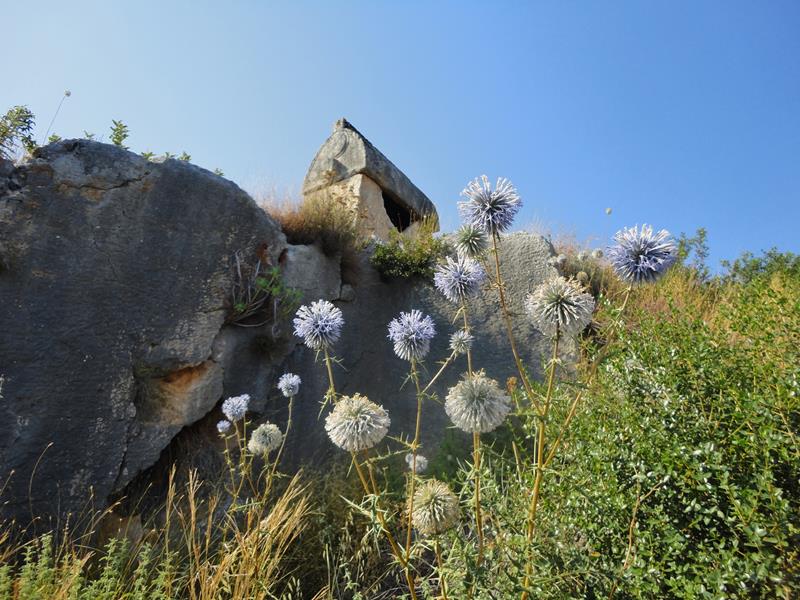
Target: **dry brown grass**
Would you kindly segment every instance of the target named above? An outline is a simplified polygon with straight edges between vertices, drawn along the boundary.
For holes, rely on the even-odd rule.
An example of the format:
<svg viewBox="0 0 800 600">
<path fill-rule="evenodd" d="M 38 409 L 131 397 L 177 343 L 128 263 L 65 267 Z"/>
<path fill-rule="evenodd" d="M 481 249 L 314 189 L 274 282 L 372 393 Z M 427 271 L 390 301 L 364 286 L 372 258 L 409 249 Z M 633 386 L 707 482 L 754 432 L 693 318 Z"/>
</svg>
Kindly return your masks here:
<svg viewBox="0 0 800 600">
<path fill-rule="evenodd" d="M 359 267 L 359 254 L 364 246 L 364 238 L 359 229 L 357 217 L 349 206 L 345 197 L 329 194 L 319 193 L 303 200 L 287 198 L 279 198 L 273 195 L 265 195 L 257 197 L 258 204 L 279 223 L 290 244 L 316 244 L 326 256 L 341 256 L 342 281 L 353 284 L 357 282 Z"/>
<path fill-rule="evenodd" d="M 200 481 L 194 473 L 189 473 L 184 489 L 178 489 L 173 472 L 164 506 L 135 534 L 125 525 L 130 519 L 116 519 L 120 527 L 107 527 L 109 517 L 115 519 L 109 509 L 98 512 L 91 520 L 91 529 L 80 533 L 70 528 L 45 534 L 28 541 L 20 541 L 10 526 L 0 528 L 0 597 L 4 600 L 31 600 L 40 598 L 69 600 L 91 598 L 138 600 L 157 598 L 264 600 L 275 597 L 292 573 L 286 558 L 306 530 L 312 511 L 309 491 L 300 474 L 278 485 L 270 478 L 258 476 L 259 489 L 241 488 L 246 491 L 231 501 L 230 492 Z M 108 562 L 117 562 L 117 567 L 109 573 Z M 108 537 L 108 543 L 102 543 L 101 537 Z"/>
</svg>

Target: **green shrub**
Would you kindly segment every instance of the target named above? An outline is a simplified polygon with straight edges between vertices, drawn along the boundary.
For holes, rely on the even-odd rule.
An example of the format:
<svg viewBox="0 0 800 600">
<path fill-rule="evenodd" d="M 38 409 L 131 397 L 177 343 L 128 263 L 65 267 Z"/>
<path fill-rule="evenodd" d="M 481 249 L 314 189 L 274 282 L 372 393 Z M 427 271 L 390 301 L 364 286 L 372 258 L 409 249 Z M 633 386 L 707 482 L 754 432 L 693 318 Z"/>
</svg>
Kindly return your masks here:
<svg viewBox="0 0 800 600">
<path fill-rule="evenodd" d="M 271 323 L 275 325 L 289 317 L 298 307 L 302 294 L 299 290 L 286 286 L 279 267 L 268 265 L 268 259 L 264 254 L 251 265 L 241 257 L 241 253 L 237 252 L 233 255 L 232 284 L 230 295 L 230 310 L 227 322 L 248 327 L 255 327 Z"/>
<path fill-rule="evenodd" d="M 435 266 L 438 260 L 448 252 L 448 246 L 444 240 L 433 235 L 433 225 L 424 220 L 418 231 L 413 235 L 405 236 L 396 231 L 391 232 L 389 242 L 378 242 L 371 257 L 371 263 L 384 278 L 411 278 L 416 277 L 428 280 L 432 279 Z"/>
<path fill-rule="evenodd" d="M 0 158 L 12 159 L 20 147 L 30 153 L 37 147 L 33 138 L 32 133 L 35 122 L 35 118 L 32 112 L 25 106 L 15 106 L 8 110 L 6 114 L 0 118 Z"/>
<path fill-rule="evenodd" d="M 501 528 L 496 531 L 495 546 L 481 570 L 470 567 L 475 548 L 456 540 L 448 559 L 450 572 L 475 576 L 454 578 L 452 597 L 463 597 L 474 584 L 477 598 L 520 596 L 523 558 L 531 551 L 535 567 L 531 585 L 531 598 L 790 598 L 800 589 L 800 450 L 797 439 L 800 411 L 800 278 L 785 273 L 716 295 L 717 300 L 711 313 L 704 299 L 672 297 L 673 289 L 684 295 L 702 296 L 708 292 L 687 270 L 656 285 L 672 311 L 655 313 L 631 300 L 635 329 L 623 327 L 605 350 L 609 356 L 599 368 L 561 452 L 551 466 L 545 482 L 533 548 L 526 549 L 522 532 L 534 472 L 525 458 L 516 464 L 512 443 L 496 441 L 484 479 L 484 496 Z M 528 410 L 520 412 L 513 445 L 524 454 L 531 445 Z M 570 400 L 571 383 L 561 382 L 555 396 L 553 423 L 560 423 Z M 468 489 L 470 474 L 460 473 L 461 487 Z M 677 285 L 674 278 L 687 278 L 687 285 Z"/>
</svg>

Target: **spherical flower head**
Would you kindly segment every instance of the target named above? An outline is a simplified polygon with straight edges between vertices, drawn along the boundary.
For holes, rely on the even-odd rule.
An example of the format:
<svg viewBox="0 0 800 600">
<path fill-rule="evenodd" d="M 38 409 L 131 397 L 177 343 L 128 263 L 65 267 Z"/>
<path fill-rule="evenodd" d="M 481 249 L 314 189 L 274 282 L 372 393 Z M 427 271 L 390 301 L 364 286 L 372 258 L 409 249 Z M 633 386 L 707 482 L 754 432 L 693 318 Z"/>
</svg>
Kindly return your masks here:
<svg viewBox="0 0 800 600">
<path fill-rule="evenodd" d="M 437 266 L 434 275 L 434 285 L 449 301 L 456 303 L 460 303 L 479 293 L 481 285 L 486 278 L 486 274 L 482 266 L 475 260 L 466 256 L 459 255 L 455 259 L 451 257 L 446 257 L 446 262 Z"/>
<path fill-rule="evenodd" d="M 668 231 L 664 230 L 654 233 L 652 227 L 643 224 L 640 230 L 637 225 L 632 228 L 624 228 L 616 233 L 614 237 L 616 244 L 608 248 L 608 258 L 613 269 L 621 279 L 634 284 L 653 282 L 663 275 L 676 261 L 678 248 Z"/>
<path fill-rule="evenodd" d="M 568 280 L 559 276 L 542 283 L 534 292 L 528 295 L 525 301 L 525 308 L 535 327 L 547 336 L 572 336 L 581 332 L 591 321 L 595 303 L 594 299 L 590 294 L 586 293 L 578 282 L 572 279 Z"/>
<path fill-rule="evenodd" d="M 266 456 L 271 452 L 279 448 L 283 438 L 283 434 L 276 424 L 269 422 L 265 422 L 257 427 L 251 434 L 247 446 L 248 450 L 252 453 L 258 455 Z"/>
<path fill-rule="evenodd" d="M 434 535 L 442 533 L 455 526 L 459 520 L 459 500 L 446 484 L 435 479 L 431 479 L 422 483 L 416 490 L 413 497 L 413 507 L 411 515 L 412 523 L 419 532 L 424 535 Z"/>
<path fill-rule="evenodd" d="M 505 178 L 498 178 L 494 190 L 485 174 L 469 183 L 461 194 L 466 200 L 459 203 L 459 212 L 465 223 L 472 226 L 487 235 L 504 232 L 512 225 L 515 216 L 521 207 L 522 202 L 513 184 Z"/>
<path fill-rule="evenodd" d="M 426 457 L 422 455 L 418 454 L 416 457 L 416 469 L 414 472 L 417 474 L 423 473 L 427 469 L 428 461 Z M 405 460 L 407 464 L 409 469 L 412 469 L 414 465 L 414 458 L 413 454 L 409 453 L 405 455 Z"/>
<path fill-rule="evenodd" d="M 337 446 L 347 451 L 354 452 L 371 448 L 380 442 L 388 432 L 390 421 L 388 414 L 382 407 L 359 393 L 352 396 L 345 396 L 340 399 L 326 418 L 325 428 L 331 441 Z"/>
<path fill-rule="evenodd" d="M 409 312 L 401 312 L 399 316 L 391 321 L 388 326 L 388 338 L 393 342 L 395 353 L 404 360 L 419 360 L 425 357 L 429 351 L 431 339 L 435 336 L 435 326 L 431 317 L 423 314 L 415 309 Z"/>
<path fill-rule="evenodd" d="M 459 330 L 451 335 L 449 346 L 452 352 L 453 352 L 457 355 L 466 354 L 468 350 L 470 350 L 474 341 L 474 337 L 465 330 Z"/>
<path fill-rule="evenodd" d="M 216 426 L 217 429 L 220 434 L 225 434 L 230 430 L 231 426 L 231 422 L 227 420 L 220 420 Z"/>
<path fill-rule="evenodd" d="M 294 397 L 299 391 L 301 379 L 298 375 L 291 373 L 284 373 L 279 379 L 277 386 L 284 396 L 288 398 Z"/>
<path fill-rule="evenodd" d="M 455 233 L 455 246 L 458 254 L 472 258 L 478 258 L 484 253 L 488 246 L 488 240 L 485 233 L 471 224 L 465 224 Z"/>
<path fill-rule="evenodd" d="M 482 433 L 493 431 L 503 422 L 511 409 L 510 399 L 499 386 L 497 382 L 485 376 L 482 370 L 466 377 L 449 390 L 445 403 L 445 411 L 453 423 L 465 432 Z"/>
<path fill-rule="evenodd" d="M 65 90 L 64 92 L 64 96 L 66 97 L 70 97 L 71 95 L 71 91 L 69 90 Z"/>
<path fill-rule="evenodd" d="M 339 339 L 344 322 L 341 310 L 326 300 L 319 300 L 308 305 L 300 306 L 293 321 L 295 335 L 302 338 L 306 346 L 314 350 L 322 350 L 329 347 Z"/>
<path fill-rule="evenodd" d="M 225 400 L 222 405 L 222 412 L 230 422 L 235 422 L 243 419 L 248 409 L 250 397 L 247 393 L 239 396 L 230 397 Z"/>
<path fill-rule="evenodd" d="M 596 249 L 592 251 L 591 255 L 593 259 L 598 260 L 602 258 L 603 256 L 603 251 L 600 249 Z"/>
</svg>

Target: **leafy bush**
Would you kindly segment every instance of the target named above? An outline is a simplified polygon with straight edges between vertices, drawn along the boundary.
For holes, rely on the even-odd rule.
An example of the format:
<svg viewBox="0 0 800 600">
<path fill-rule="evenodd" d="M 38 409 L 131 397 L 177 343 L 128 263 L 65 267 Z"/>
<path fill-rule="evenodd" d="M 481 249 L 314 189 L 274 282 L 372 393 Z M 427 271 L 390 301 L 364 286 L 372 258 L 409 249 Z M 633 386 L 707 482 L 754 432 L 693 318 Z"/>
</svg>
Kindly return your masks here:
<svg viewBox="0 0 800 600">
<path fill-rule="evenodd" d="M 434 236 L 432 223 L 424 220 L 417 232 L 411 235 L 403 235 L 395 230 L 390 233 L 390 242 L 380 242 L 376 243 L 371 259 L 371 263 L 384 278 L 411 278 L 416 277 L 427 280 L 432 279 L 434 268 L 438 260 L 448 252 L 448 246 L 444 240 Z"/>
<path fill-rule="evenodd" d="M 35 122 L 35 118 L 32 112 L 25 106 L 15 106 L 8 110 L 6 114 L 0 118 L 0 158 L 11 159 L 20 148 L 27 152 L 32 152 L 36 146 L 32 133 Z"/>
<path fill-rule="evenodd" d="M 230 312 L 227 322 L 247 327 L 257 327 L 272 322 L 274 328 L 295 311 L 301 299 L 301 292 L 285 285 L 279 267 L 269 265 L 268 257 L 264 253 L 251 265 L 242 259 L 241 253 L 237 252 L 233 257 L 233 280 L 230 296 Z"/>
<path fill-rule="evenodd" d="M 532 598 L 752 598 L 793 597 L 800 585 L 800 452 L 796 436 L 800 413 L 800 277 L 783 273 L 771 282 L 762 278 L 745 287 L 719 294 L 709 315 L 705 287 L 690 272 L 680 272 L 656 285 L 674 312 L 654 314 L 633 295 L 630 308 L 636 328 L 622 328 L 603 350 L 606 355 L 572 425 L 567 443 L 550 468 L 536 530 Z M 521 593 L 520 559 L 527 553 L 521 535 L 533 474 L 528 465 L 515 459 L 516 451 L 530 446 L 530 413 L 522 410 L 511 440 L 496 440 L 485 475 L 484 493 L 497 519 L 497 547 L 483 570 L 470 571 L 475 549 L 455 543 L 447 562 L 452 573 L 476 573 L 478 597 L 512 597 Z M 556 393 L 554 423 L 567 411 L 571 384 L 563 381 Z M 465 469 L 454 476 L 457 488 L 467 486 L 471 475 Z M 466 594 L 474 581 L 452 591 Z M 703 299 L 671 296 L 674 291 Z"/>
<path fill-rule="evenodd" d="M 746 284 L 759 277 L 770 277 L 774 274 L 784 273 L 796 278 L 800 276 L 800 256 L 790 252 L 781 252 L 776 248 L 772 248 L 759 256 L 746 252 L 732 262 L 722 260 L 722 265 L 726 270 L 723 279 Z"/>
</svg>

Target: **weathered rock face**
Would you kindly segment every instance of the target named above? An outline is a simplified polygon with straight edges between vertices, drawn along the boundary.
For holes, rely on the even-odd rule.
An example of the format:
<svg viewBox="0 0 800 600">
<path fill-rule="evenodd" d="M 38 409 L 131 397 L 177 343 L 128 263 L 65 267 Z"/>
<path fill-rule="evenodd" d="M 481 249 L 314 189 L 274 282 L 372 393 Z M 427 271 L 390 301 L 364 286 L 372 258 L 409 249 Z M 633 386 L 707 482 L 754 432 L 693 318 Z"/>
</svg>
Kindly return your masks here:
<svg viewBox="0 0 800 600">
<path fill-rule="evenodd" d="M 220 441 L 214 425 L 222 416 L 217 406 L 224 397 L 248 392 L 253 398 L 251 420 L 270 419 L 285 428 L 287 403 L 274 386 L 281 373 L 292 370 L 303 379 L 285 455 L 285 469 L 301 463 L 319 465 L 340 453 L 327 439 L 318 409 L 328 383 L 323 365 L 291 333 L 290 318 L 248 328 L 226 324 L 234 252 L 280 264 L 286 283 L 303 291 L 303 303 L 326 297 L 342 308 L 347 323 L 334 351 L 339 361 L 334 371 L 340 393 L 362 392 L 386 407 L 392 419 L 391 436 L 413 432 L 416 402 L 408 384 L 401 389 L 409 364 L 395 356 L 385 333 L 389 320 L 416 307 L 434 316 L 438 332 L 426 364 L 429 378 L 446 356 L 455 308 L 429 285 L 416 281 L 383 282 L 363 254 L 358 281 L 342 284 L 339 258 L 326 256 L 315 246 L 287 246 L 278 226 L 237 186 L 192 165 L 172 160 L 157 165 L 116 147 L 85 141 L 67 141 L 48 146 L 20 167 L 0 163 L 0 377 L 4 379 L 0 404 L 0 480 L 15 471 L 0 501 L 0 515 L 26 522 L 32 517 L 84 508 L 91 486 L 98 505 L 110 496 L 136 492 L 164 475 L 171 461 L 194 466 L 220 464 Z M 547 263 L 553 248 L 539 236 L 519 234 L 504 237 L 501 254 L 512 310 L 521 314 L 524 295 L 543 279 L 556 273 Z M 516 373 L 493 293 L 470 304 L 470 318 L 476 337 L 474 364 L 502 383 Z M 427 402 L 424 411 L 422 452 L 432 456 L 448 422 L 441 404 Z M 537 376 L 548 344 L 519 317 L 515 329 L 524 358 Z M 466 368 L 463 357 L 444 374 L 434 389 L 441 399 Z"/>
<path fill-rule="evenodd" d="M 225 365 L 212 352 L 228 312 L 225 305 L 231 282 L 230 258 L 236 250 L 252 254 L 265 243 L 273 260 L 284 249 L 285 239 L 278 226 L 236 185 L 194 166 L 171 159 L 159 165 L 113 146 L 82 140 L 60 142 L 41 149 L 34 159 L 11 171 L 5 164 L 0 194 L 0 373 L 5 380 L 0 408 L 0 467 L 3 477 L 15 471 L 2 499 L 4 515 L 28 521 L 30 507 L 36 515 L 77 509 L 85 504 L 91 486 L 100 502 L 152 463 L 180 429 L 208 414 L 226 390 Z"/>
</svg>

